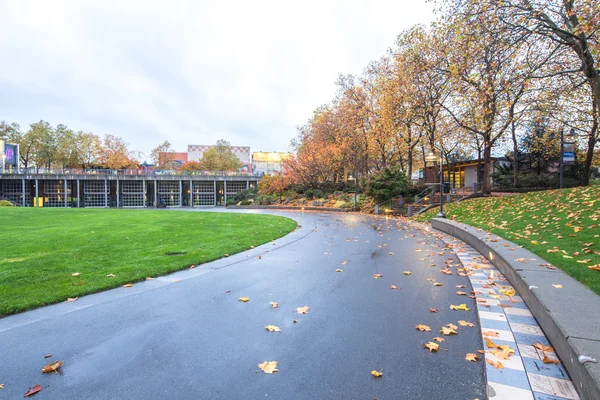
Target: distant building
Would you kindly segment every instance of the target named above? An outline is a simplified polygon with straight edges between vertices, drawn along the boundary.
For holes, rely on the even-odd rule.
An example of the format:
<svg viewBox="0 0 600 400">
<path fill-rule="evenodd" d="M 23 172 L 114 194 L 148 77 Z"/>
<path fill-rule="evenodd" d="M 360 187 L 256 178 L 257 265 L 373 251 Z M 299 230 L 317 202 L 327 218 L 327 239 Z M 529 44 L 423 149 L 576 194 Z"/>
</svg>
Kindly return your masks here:
<svg viewBox="0 0 600 400">
<path fill-rule="evenodd" d="M 292 154 L 291 153 L 281 152 L 252 152 L 252 172 L 256 175 L 272 174 L 282 172 L 283 168 L 283 161 Z"/>
<path fill-rule="evenodd" d="M 0 170 L 15 170 L 19 168 L 19 146 L 15 144 L 11 144 L 7 143 L 3 140 L 0 140 Z"/>
<path fill-rule="evenodd" d="M 243 172 L 252 172 L 250 146 L 231 146 L 232 151 L 243 164 L 241 170 Z M 217 146 L 211 145 L 188 145 L 188 149 L 187 156 L 189 161 L 200 161 L 207 150 Z"/>
</svg>

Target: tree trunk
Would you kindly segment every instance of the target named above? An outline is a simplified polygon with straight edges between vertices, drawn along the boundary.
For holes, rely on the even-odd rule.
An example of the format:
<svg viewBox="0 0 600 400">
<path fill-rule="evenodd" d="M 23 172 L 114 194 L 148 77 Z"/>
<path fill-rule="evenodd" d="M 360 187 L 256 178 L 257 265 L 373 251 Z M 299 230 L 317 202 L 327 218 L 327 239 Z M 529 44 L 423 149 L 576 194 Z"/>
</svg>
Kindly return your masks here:
<svg viewBox="0 0 600 400">
<path fill-rule="evenodd" d="M 483 151 L 484 155 L 484 169 L 482 189 L 482 194 L 491 194 L 491 178 L 490 180 L 491 174 L 492 165 L 491 154 L 491 146 L 487 138 L 484 143 L 484 147 Z"/>
<path fill-rule="evenodd" d="M 598 128 L 598 113 L 594 111 L 594 118 L 592 127 L 588 137 L 588 147 L 585 160 L 583 172 L 582 182 L 581 182 L 583 186 L 588 186 L 590 183 L 590 177 L 591 169 L 594 153 L 594 149 L 597 141 L 596 136 Z"/>
<path fill-rule="evenodd" d="M 513 175 L 513 187 L 516 188 L 519 186 L 519 181 L 518 158 L 518 144 L 516 134 L 516 129 L 514 121 L 511 124 L 512 135 L 513 145 L 513 170 L 514 168 Z"/>
<path fill-rule="evenodd" d="M 408 174 L 408 179 L 410 180 L 412 176 L 413 160 L 413 149 L 411 148 L 409 148 L 407 155 L 407 166 L 408 171 L 407 176 Z"/>
</svg>

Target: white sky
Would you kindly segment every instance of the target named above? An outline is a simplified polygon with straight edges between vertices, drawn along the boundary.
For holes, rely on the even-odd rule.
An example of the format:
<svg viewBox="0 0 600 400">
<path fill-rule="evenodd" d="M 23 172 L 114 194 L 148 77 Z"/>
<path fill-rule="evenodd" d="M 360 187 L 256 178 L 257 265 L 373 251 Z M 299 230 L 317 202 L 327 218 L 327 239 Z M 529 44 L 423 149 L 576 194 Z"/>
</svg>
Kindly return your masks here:
<svg viewBox="0 0 600 400">
<path fill-rule="evenodd" d="M 236 145 L 250 145 L 252 151 L 286 151 L 298 125 L 308 120 L 317 106 L 331 101 L 335 94 L 335 81 L 340 73 L 359 74 L 367 64 L 383 55 L 401 31 L 417 23 L 427 23 L 433 19 L 432 5 L 424 0 L 304 1 L 155 1 L 149 0 L 53 1 L 2 0 L 0 6 L 0 119 L 17 122 L 24 128 L 42 118 L 54 125 L 63 123 L 75 130 L 91 131 L 101 135 L 109 133 L 123 137 L 132 148 L 146 152 L 168 139 L 178 151 L 187 151 L 187 144 L 211 144 L 221 137 Z"/>
</svg>

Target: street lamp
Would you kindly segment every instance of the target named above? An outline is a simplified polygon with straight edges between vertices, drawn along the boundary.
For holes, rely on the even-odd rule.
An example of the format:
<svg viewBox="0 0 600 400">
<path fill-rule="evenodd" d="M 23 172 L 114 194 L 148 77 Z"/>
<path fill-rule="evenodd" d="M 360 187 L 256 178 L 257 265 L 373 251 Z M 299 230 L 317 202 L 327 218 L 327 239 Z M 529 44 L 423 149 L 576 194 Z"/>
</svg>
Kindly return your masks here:
<svg viewBox="0 0 600 400">
<path fill-rule="evenodd" d="M 436 216 L 439 218 L 447 218 L 443 210 L 443 167 L 442 169 L 443 163 L 443 156 L 440 150 L 440 181 L 439 192 L 440 200 L 439 207 L 440 205 L 440 210 Z M 434 164 L 434 169 L 437 158 L 433 152 L 430 152 L 425 159 L 426 163 L 430 163 Z"/>
<path fill-rule="evenodd" d="M 356 178 L 355 178 L 350 174 L 348 178 L 348 181 L 353 181 L 354 183 L 354 198 L 353 211 L 356 211 L 357 195 L 357 189 Z"/>
</svg>

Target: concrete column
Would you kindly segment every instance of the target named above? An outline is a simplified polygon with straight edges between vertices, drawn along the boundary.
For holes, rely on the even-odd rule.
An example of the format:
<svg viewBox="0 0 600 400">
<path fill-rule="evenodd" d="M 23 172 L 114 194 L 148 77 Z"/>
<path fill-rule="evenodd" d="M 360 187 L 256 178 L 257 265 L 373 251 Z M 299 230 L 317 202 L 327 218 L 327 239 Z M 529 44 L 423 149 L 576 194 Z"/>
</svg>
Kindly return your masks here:
<svg viewBox="0 0 600 400">
<path fill-rule="evenodd" d="M 64 198 L 65 208 L 68 207 L 68 194 L 67 179 L 65 179 L 64 182 L 64 190 L 65 194 Z"/>
<path fill-rule="evenodd" d="M 190 180 L 190 188 L 189 203 L 190 207 L 193 207 L 193 183 L 191 179 Z"/>
<path fill-rule="evenodd" d="M 143 181 L 143 191 L 144 207 L 147 207 L 147 183 L 145 179 Z"/>
<path fill-rule="evenodd" d="M 154 179 L 154 206 L 157 207 L 158 205 L 158 190 L 157 181 L 158 180 Z"/>
<path fill-rule="evenodd" d="M 246 189 L 249 189 L 249 181 L 246 181 Z"/>
<path fill-rule="evenodd" d="M 35 190 L 36 204 L 35 202 L 36 207 L 39 207 L 39 183 L 37 178 L 35 181 Z"/>
<path fill-rule="evenodd" d="M 116 207 L 119 208 L 119 181 L 117 176 L 116 185 Z"/>
<path fill-rule="evenodd" d="M 80 208 L 80 181 L 81 180 L 77 179 L 77 207 Z"/>
<path fill-rule="evenodd" d="M 182 181 L 180 178 L 179 183 L 179 195 L 180 193 L 179 200 L 179 206 L 182 207 L 183 205 L 183 192 L 182 185 Z"/>
<path fill-rule="evenodd" d="M 217 204 L 217 189 L 216 180 L 213 181 L 214 185 L 214 206 L 218 205 Z"/>
<path fill-rule="evenodd" d="M 22 179 L 22 206 L 26 207 L 26 196 L 25 183 L 25 179 Z"/>
<path fill-rule="evenodd" d="M 227 199 L 227 187 L 226 182 L 228 181 L 224 180 L 224 204 L 226 207 Z"/>
<path fill-rule="evenodd" d="M 108 206 L 108 194 L 107 185 L 107 181 L 105 178 L 104 182 L 105 198 L 105 208 L 109 207 Z"/>
</svg>

